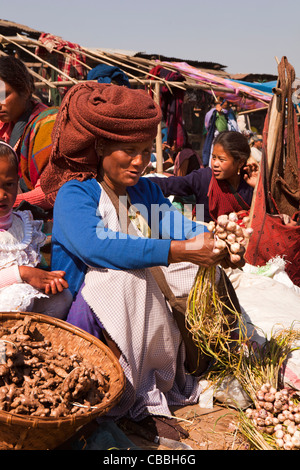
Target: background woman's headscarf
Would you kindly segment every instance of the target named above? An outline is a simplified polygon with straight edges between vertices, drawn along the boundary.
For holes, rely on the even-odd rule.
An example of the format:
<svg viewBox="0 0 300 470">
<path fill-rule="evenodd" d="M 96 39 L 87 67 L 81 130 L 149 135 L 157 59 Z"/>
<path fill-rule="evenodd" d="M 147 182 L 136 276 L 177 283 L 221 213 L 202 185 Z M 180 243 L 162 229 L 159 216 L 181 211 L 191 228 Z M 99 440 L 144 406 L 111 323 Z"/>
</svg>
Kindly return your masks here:
<svg viewBox="0 0 300 470">
<path fill-rule="evenodd" d="M 53 205 L 58 190 L 66 182 L 71 179 L 83 180 L 97 176 L 98 164 L 98 159 L 95 147 L 98 140 L 105 139 L 126 142 L 139 142 L 154 139 L 157 133 L 157 127 L 161 119 L 161 110 L 145 90 L 134 90 L 122 86 L 92 82 L 85 82 L 73 86 L 65 96 L 60 107 L 52 134 L 52 150 L 47 168 L 43 172 L 41 179 L 41 186 L 49 202 Z"/>
</svg>

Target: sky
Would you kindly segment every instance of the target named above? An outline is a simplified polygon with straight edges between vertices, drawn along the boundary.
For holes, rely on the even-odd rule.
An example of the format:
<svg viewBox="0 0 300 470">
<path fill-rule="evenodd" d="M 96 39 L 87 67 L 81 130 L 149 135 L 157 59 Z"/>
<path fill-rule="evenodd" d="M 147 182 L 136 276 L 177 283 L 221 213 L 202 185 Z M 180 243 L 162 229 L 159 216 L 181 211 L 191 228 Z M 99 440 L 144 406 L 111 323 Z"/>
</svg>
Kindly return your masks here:
<svg viewBox="0 0 300 470">
<path fill-rule="evenodd" d="M 229 74 L 243 73 L 277 74 L 277 65 L 276 58 L 286 57 L 295 70 L 296 76 L 300 78 L 300 0 L 209 0 L 105 0 L 49 0 L 48 2 L 40 0 L 0 0 L 2 19 L 22 24 L 34 29 L 59 36 L 66 40 L 88 48 L 113 49 L 163 55 L 180 59 L 220 63 Z"/>
</svg>

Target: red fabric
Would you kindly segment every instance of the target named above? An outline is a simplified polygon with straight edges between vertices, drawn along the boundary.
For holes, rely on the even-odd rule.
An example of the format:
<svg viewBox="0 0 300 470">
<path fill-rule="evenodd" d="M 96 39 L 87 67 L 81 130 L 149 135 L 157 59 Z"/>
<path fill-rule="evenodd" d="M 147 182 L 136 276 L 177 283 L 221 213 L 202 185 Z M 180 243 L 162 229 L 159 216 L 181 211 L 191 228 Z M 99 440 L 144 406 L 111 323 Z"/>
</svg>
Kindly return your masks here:
<svg viewBox="0 0 300 470">
<path fill-rule="evenodd" d="M 49 52 L 50 54 L 56 50 L 64 54 L 58 54 L 58 68 L 63 72 L 62 74 L 58 74 L 57 80 L 62 82 L 69 79 L 63 74 L 64 73 L 71 77 L 80 80 L 84 79 L 86 76 L 86 70 L 84 66 L 86 62 L 86 58 L 82 51 L 81 47 L 77 44 L 66 41 L 59 37 L 46 33 L 42 33 L 39 38 L 39 40 L 43 45 L 36 47 L 36 54 L 41 57 L 45 57 Z M 69 89 L 65 86 L 63 89 L 63 94 Z"/>
<path fill-rule="evenodd" d="M 246 210 L 238 202 L 234 195 L 232 193 L 229 186 L 225 180 L 218 181 L 212 174 L 212 176 L 208 191 L 209 203 L 209 211 L 212 219 L 216 221 L 219 215 L 228 214 L 232 212 L 236 212 L 237 213 Z M 247 203 L 243 200 L 244 204 L 250 209 Z"/>
<path fill-rule="evenodd" d="M 259 178 L 251 226 L 253 229 L 253 233 L 247 248 L 245 258 L 248 263 L 255 266 L 261 266 L 271 259 L 278 255 L 283 257 L 287 262 L 286 267 L 286 271 L 293 283 L 300 287 L 300 226 L 296 226 L 284 225 L 280 217 L 275 214 L 270 214 L 267 210 L 266 193 L 263 182 L 264 162 L 264 158 L 261 163 L 262 167 Z"/>
<path fill-rule="evenodd" d="M 300 226 L 285 225 L 279 215 L 286 214 L 293 218 L 299 211 L 299 200 L 297 196 L 299 192 L 300 170 L 300 145 L 299 132 L 296 113 L 291 99 L 292 93 L 293 70 L 284 57 L 278 67 L 280 80 L 278 86 L 282 91 L 278 98 L 280 106 L 276 106 L 280 111 L 278 130 L 273 162 L 270 171 L 268 163 L 268 143 L 270 114 L 272 109 L 271 104 L 266 118 L 263 133 L 263 153 L 256 194 L 253 200 L 253 215 L 251 225 L 253 233 L 248 246 L 245 257 L 248 263 L 260 266 L 276 256 L 282 256 L 287 261 L 286 271 L 294 284 L 300 287 Z M 285 194 L 288 194 L 290 180 L 295 183 L 293 191 L 289 191 L 294 197 L 289 209 L 292 213 L 288 214 L 286 202 L 288 198 L 284 201 Z M 287 145 L 286 154 L 283 150 L 285 142 Z M 274 167 L 276 169 L 275 176 L 271 176 Z M 287 174 L 281 169 L 287 169 Z M 274 185 L 274 179 L 279 186 Z M 289 81 L 285 78 L 290 76 Z"/>
</svg>

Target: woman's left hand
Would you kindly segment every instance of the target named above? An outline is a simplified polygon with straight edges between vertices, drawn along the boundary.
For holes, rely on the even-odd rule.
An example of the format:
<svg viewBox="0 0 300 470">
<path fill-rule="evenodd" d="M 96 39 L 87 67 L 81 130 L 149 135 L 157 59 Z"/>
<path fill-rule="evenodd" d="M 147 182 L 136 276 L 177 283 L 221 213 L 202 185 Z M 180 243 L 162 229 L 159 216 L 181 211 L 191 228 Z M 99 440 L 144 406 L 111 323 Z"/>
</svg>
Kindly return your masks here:
<svg viewBox="0 0 300 470">
<path fill-rule="evenodd" d="M 208 231 L 198 235 L 193 238 L 186 240 L 171 240 L 168 263 L 188 262 L 205 267 L 209 267 L 217 265 L 226 257 L 228 252 L 226 248 L 225 248 L 218 253 L 214 252 L 214 236 Z"/>
</svg>

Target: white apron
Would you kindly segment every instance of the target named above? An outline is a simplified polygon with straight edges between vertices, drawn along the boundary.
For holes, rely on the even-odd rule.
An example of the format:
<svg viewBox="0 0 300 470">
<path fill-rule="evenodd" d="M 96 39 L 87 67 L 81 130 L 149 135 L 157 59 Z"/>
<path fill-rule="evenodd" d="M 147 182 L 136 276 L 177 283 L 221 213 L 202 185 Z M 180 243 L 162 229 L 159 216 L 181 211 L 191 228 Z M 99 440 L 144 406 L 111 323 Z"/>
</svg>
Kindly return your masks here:
<svg viewBox="0 0 300 470">
<path fill-rule="evenodd" d="M 184 366 L 185 356 L 185 348 L 179 330 L 168 305 L 153 277 L 148 269 L 122 270 L 89 268 L 85 277 L 85 284 L 81 294 L 100 321 L 107 332 L 122 352 L 120 361 L 126 377 L 126 389 L 120 403 L 109 413 L 118 417 L 126 415 L 136 421 L 150 414 L 170 416 L 169 405 L 183 405 L 192 404 L 198 401 L 201 390 L 196 378 L 186 373 Z M 187 295 L 191 289 L 198 267 L 189 263 L 178 263 L 162 269 L 175 295 Z M 121 231 L 116 211 L 107 194 L 102 188 L 98 211 L 108 227 L 114 231 Z M 138 236 L 144 235 L 135 227 Z"/>
</svg>

